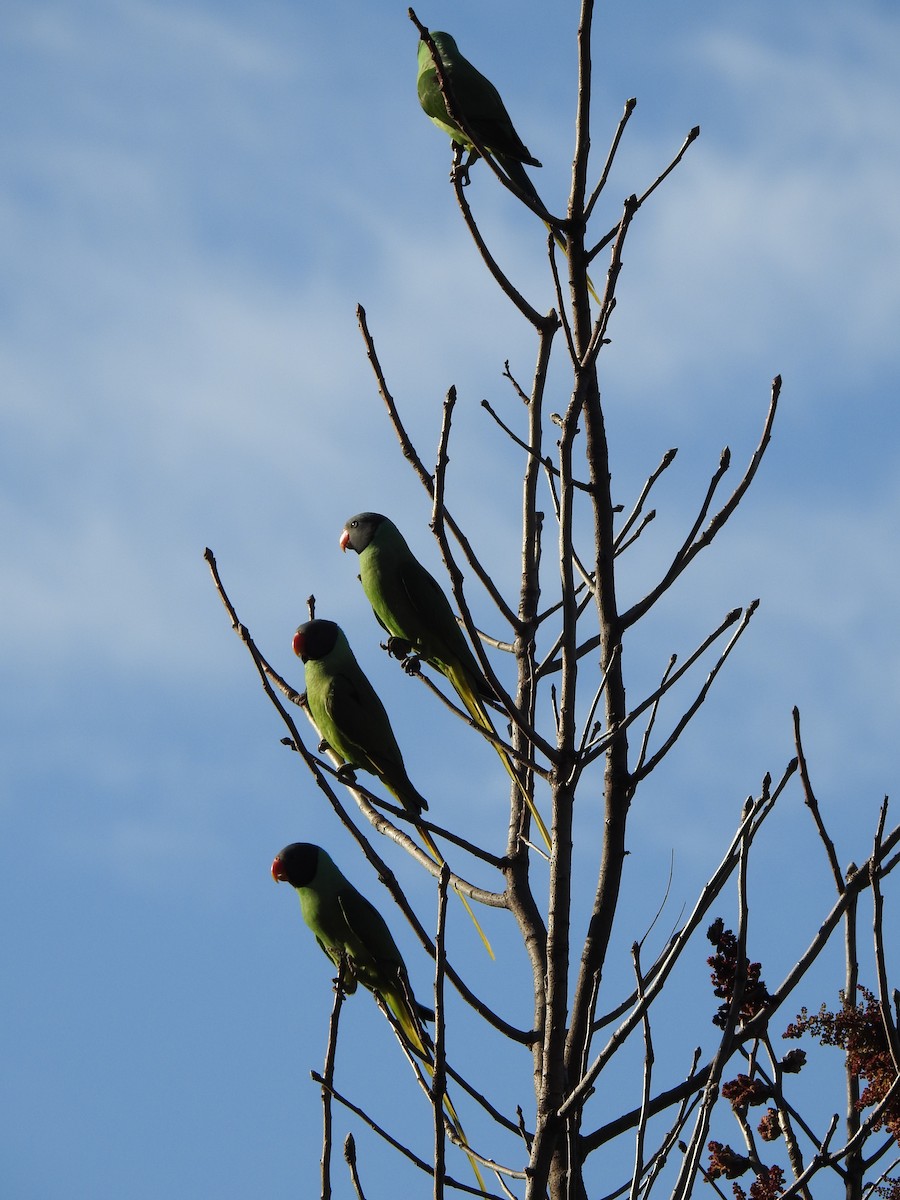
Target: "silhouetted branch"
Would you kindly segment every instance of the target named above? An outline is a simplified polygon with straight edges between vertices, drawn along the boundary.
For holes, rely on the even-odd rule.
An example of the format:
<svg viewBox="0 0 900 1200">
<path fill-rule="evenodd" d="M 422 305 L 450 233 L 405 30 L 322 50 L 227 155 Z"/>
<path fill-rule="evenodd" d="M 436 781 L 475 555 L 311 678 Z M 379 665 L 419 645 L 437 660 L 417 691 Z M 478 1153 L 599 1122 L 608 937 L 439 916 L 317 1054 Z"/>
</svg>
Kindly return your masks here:
<svg viewBox="0 0 900 1200">
<path fill-rule="evenodd" d="M 721 457 L 719 467 L 713 476 L 698 516 L 688 535 L 662 579 L 645 597 L 630 608 L 621 618 L 623 628 L 627 628 L 641 618 L 666 591 L 702 549 L 708 546 L 738 506 L 754 477 L 769 443 L 781 387 L 781 376 L 776 376 L 772 385 L 770 402 L 761 437 L 743 477 L 726 503 L 710 520 L 703 534 L 699 533 L 719 483 L 730 465 L 730 451 L 726 448 Z"/>
</svg>

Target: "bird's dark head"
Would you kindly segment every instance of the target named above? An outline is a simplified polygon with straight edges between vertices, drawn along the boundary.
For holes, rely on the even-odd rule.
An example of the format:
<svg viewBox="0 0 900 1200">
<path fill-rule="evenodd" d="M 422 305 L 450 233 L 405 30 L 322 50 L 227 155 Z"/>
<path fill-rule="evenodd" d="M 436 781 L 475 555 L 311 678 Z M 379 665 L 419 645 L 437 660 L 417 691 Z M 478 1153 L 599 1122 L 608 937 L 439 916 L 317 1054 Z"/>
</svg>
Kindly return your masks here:
<svg viewBox="0 0 900 1200">
<path fill-rule="evenodd" d="M 310 660 L 315 661 L 324 657 L 334 648 L 340 633 L 339 627 L 335 622 L 322 619 L 316 619 L 301 625 L 294 634 L 292 641 L 293 652 L 305 663 Z"/>
<path fill-rule="evenodd" d="M 378 531 L 387 520 L 382 514 L 371 512 L 363 512 L 352 517 L 346 522 L 338 542 L 343 552 L 349 548 L 359 553 L 363 552 L 372 541 Z"/>
<path fill-rule="evenodd" d="M 458 47 L 453 37 L 448 33 L 443 31 L 429 30 L 429 34 L 437 50 L 443 65 L 449 65 L 454 56 L 459 56 Z"/>
<path fill-rule="evenodd" d="M 318 868 L 320 849 L 316 844 L 297 842 L 286 846 L 275 858 L 272 864 L 271 871 L 273 878 L 276 882 L 287 882 L 296 888 L 307 886 L 315 876 Z"/>
</svg>

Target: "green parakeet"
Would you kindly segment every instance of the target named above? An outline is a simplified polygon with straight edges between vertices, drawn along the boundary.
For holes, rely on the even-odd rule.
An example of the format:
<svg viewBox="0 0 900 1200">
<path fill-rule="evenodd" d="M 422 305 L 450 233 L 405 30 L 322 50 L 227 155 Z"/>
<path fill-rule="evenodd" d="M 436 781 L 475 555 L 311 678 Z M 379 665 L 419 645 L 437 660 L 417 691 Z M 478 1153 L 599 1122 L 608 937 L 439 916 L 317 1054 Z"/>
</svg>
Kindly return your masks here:
<svg viewBox="0 0 900 1200">
<path fill-rule="evenodd" d="M 499 92 L 460 52 L 453 37 L 446 32 L 429 31 L 452 89 L 452 94 L 461 117 L 485 150 L 489 152 L 516 187 L 527 196 L 543 215 L 547 212 L 523 164 L 541 168 L 541 163 L 532 155 L 516 132 Z M 421 106 L 436 126 L 448 134 L 454 142 L 470 150 L 476 151 L 470 137 L 449 117 L 430 49 L 423 39 L 418 45 L 418 68 L 417 89 Z"/>
<path fill-rule="evenodd" d="M 300 625 L 293 637 L 293 651 L 304 662 L 307 699 L 311 715 L 322 738 L 347 764 L 377 776 L 413 819 L 429 806 L 409 779 L 401 753 L 382 702 L 360 667 L 342 630 L 333 621 L 318 619 Z"/>
<path fill-rule="evenodd" d="M 394 1018 L 405 1042 L 422 1060 L 429 1073 L 433 1073 L 431 1042 L 422 1020 L 433 1020 L 434 1014 L 415 1000 L 405 964 L 388 927 L 380 913 L 345 877 L 325 850 L 315 844 L 298 842 L 288 845 L 273 860 L 271 873 L 276 882 L 287 882 L 297 891 L 304 920 L 324 952 L 339 969 L 343 958 L 345 965 L 344 992 L 353 995 L 359 982 L 374 994 Z M 449 1097 L 445 1096 L 444 1102 L 454 1130 L 464 1148 L 467 1142 Z M 468 1156 L 482 1190 L 484 1185 L 476 1160 Z"/>
<path fill-rule="evenodd" d="M 350 766 L 376 775 L 415 822 L 428 804 L 409 779 L 401 753 L 382 702 L 359 665 L 342 630 L 334 621 L 316 619 L 299 626 L 293 637 L 293 651 L 304 663 L 307 701 L 311 715 L 322 739 Z M 430 833 L 417 822 L 419 833 L 437 863 L 443 864 L 444 860 Z M 457 892 L 492 958 L 493 951 L 465 896 Z"/>
<path fill-rule="evenodd" d="M 423 1058 L 428 1058 L 430 1040 L 421 1023 L 434 1015 L 417 1003 L 413 996 L 405 964 L 386 923 L 377 909 L 346 879 L 325 850 L 311 843 L 292 843 L 277 855 L 272 865 L 274 880 L 288 882 L 297 890 L 304 920 L 324 952 L 339 968 L 342 956 L 346 959 L 344 991 L 353 995 L 359 982 L 379 997 L 394 1017 L 408 1044 Z"/>
<path fill-rule="evenodd" d="M 361 583 L 379 622 L 390 635 L 409 644 L 413 651 L 445 676 L 454 688 L 475 724 L 497 737 L 484 703 L 494 699 L 492 691 L 454 615 L 448 599 L 438 583 L 415 557 L 396 526 L 382 514 L 366 512 L 349 518 L 338 541 L 342 549 L 352 548 L 359 554 Z M 548 847 L 551 841 L 546 826 L 519 779 L 507 754 L 496 746 L 505 768 L 522 793 Z"/>
<path fill-rule="evenodd" d="M 509 179 L 540 213 L 560 250 L 567 252 L 567 241 L 563 234 L 551 226 L 549 214 L 523 164 L 535 167 L 542 165 L 525 146 L 515 129 L 499 93 L 492 83 L 461 54 L 453 37 L 446 32 L 429 31 L 450 84 L 459 115 Z M 424 39 L 418 42 L 418 68 L 417 87 L 420 104 L 433 123 L 449 135 L 452 141 L 477 154 L 470 137 L 449 116 L 430 49 Z M 587 277 L 588 290 L 596 302 L 601 303 L 591 280 Z"/>
</svg>

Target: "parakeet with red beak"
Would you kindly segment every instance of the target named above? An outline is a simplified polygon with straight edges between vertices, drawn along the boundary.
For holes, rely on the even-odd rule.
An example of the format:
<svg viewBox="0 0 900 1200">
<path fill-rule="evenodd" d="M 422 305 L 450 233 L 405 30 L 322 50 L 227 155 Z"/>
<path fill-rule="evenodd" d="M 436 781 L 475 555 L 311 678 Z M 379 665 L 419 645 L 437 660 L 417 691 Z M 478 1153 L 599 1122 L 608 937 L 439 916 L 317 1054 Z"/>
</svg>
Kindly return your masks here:
<svg viewBox="0 0 900 1200">
<path fill-rule="evenodd" d="M 403 1039 L 421 1060 L 429 1074 L 433 1074 L 432 1042 L 423 1026 L 423 1020 L 434 1020 L 434 1014 L 415 1000 L 404 961 L 384 919 L 374 905 L 349 882 L 323 848 L 311 843 L 297 842 L 286 846 L 273 860 L 271 873 L 276 882 L 287 882 L 297 891 L 304 920 L 321 948 L 339 970 L 344 962 L 343 989 L 348 996 L 355 993 L 358 982 L 372 992 L 394 1019 Z M 467 1141 L 449 1097 L 444 1095 L 444 1104 L 454 1131 L 465 1149 Z M 484 1185 L 477 1161 L 469 1154 L 469 1160 L 482 1190 Z"/>
<path fill-rule="evenodd" d="M 342 630 L 334 621 L 317 619 L 301 625 L 293 635 L 293 651 L 304 662 L 307 700 L 311 715 L 322 738 L 347 764 L 377 776 L 414 819 L 429 806 L 410 780 L 401 753 L 382 702 L 358 663 Z"/>
<path fill-rule="evenodd" d="M 357 661 L 342 630 L 334 621 L 316 619 L 299 626 L 293 637 L 293 651 L 304 663 L 307 701 L 311 715 L 321 737 L 348 765 L 376 775 L 415 822 L 429 805 L 411 782 L 384 706 Z M 419 833 L 436 862 L 443 865 L 444 860 L 431 834 L 417 822 Z M 491 957 L 493 951 L 465 896 L 455 888 Z"/>
<path fill-rule="evenodd" d="M 493 692 L 459 626 L 447 597 L 435 579 L 415 557 L 394 523 L 380 513 L 365 512 L 349 518 L 338 540 L 342 550 L 352 549 L 359 554 L 361 584 L 380 624 L 393 637 L 407 643 L 413 652 L 447 677 L 475 724 L 496 737 L 496 732 L 484 703 L 493 699 Z M 494 743 L 506 770 L 521 792 L 548 847 L 550 843 L 549 833 L 536 807 L 520 781 L 506 752 Z"/>
<path fill-rule="evenodd" d="M 552 226 L 550 216 L 524 166 L 540 168 L 542 164 L 530 152 L 516 131 L 502 99 L 495 86 L 461 54 L 454 38 L 446 32 L 431 30 L 429 34 L 435 46 L 460 118 L 518 191 L 541 216 L 561 251 L 566 254 L 567 241 L 564 235 Z M 465 173 L 478 152 L 469 134 L 449 115 L 432 54 L 427 42 L 419 40 L 417 88 L 421 108 L 437 127 L 449 135 L 452 141 L 470 151 Z M 588 276 L 588 288 L 596 303 L 601 302 Z"/>
<path fill-rule="evenodd" d="M 321 948 L 337 967 L 345 960 L 344 992 L 353 995 L 359 982 L 375 994 L 392 1014 L 410 1047 L 422 1058 L 428 1057 L 430 1040 L 421 1022 L 434 1017 L 429 1010 L 417 1004 L 412 993 L 405 964 L 387 925 L 380 913 L 344 876 L 324 849 L 314 844 L 298 842 L 288 845 L 276 856 L 271 869 L 274 880 L 287 882 L 297 890 L 304 920 Z"/>
<path fill-rule="evenodd" d="M 540 168 L 542 164 L 529 151 L 515 129 L 502 99 L 495 86 L 461 54 L 454 38 L 444 31 L 429 31 L 448 79 L 460 117 L 513 183 L 543 214 L 547 211 L 523 165 Z M 469 135 L 449 116 L 430 48 L 424 40 L 419 40 L 417 90 L 421 107 L 435 125 L 449 135 L 452 141 L 471 151 L 475 148 Z"/>
</svg>

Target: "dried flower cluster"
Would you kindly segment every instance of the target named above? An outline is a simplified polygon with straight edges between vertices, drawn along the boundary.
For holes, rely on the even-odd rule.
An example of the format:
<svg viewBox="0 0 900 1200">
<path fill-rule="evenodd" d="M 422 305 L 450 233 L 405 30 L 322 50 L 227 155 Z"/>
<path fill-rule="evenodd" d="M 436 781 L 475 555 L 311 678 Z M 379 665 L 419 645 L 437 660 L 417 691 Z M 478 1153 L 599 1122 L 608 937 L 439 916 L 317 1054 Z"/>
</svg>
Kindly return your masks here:
<svg viewBox="0 0 900 1200">
<path fill-rule="evenodd" d="M 709 1181 L 723 1176 L 727 1179 L 734 1179 L 752 1168 L 756 1171 L 756 1176 L 747 1193 L 737 1182 L 732 1185 L 736 1200 L 777 1200 L 784 1187 L 784 1172 L 780 1166 L 760 1167 L 749 1158 L 734 1151 L 730 1146 L 714 1141 L 709 1142 L 710 1160 L 706 1173 Z"/>
<path fill-rule="evenodd" d="M 784 1172 L 779 1166 L 772 1166 L 759 1173 L 746 1194 L 739 1184 L 734 1183 L 733 1188 L 736 1200 L 777 1200 L 784 1190 Z"/>
<path fill-rule="evenodd" d="M 881 1003 L 869 989 L 859 985 L 858 989 L 863 1002 L 858 1004 L 841 993 L 842 1007 L 836 1012 L 830 1012 L 823 1003 L 818 1013 L 810 1015 L 804 1007 L 795 1022 L 790 1024 L 784 1034 L 785 1038 L 798 1038 L 808 1033 L 817 1038 L 822 1045 L 836 1046 L 846 1052 L 849 1072 L 868 1082 L 857 1101 L 859 1110 L 881 1103 L 896 1079 L 897 1074 L 887 1037 Z M 900 1091 L 885 1106 L 874 1125 L 876 1129 L 884 1127 L 900 1142 Z"/>
<path fill-rule="evenodd" d="M 707 930 L 707 938 L 716 949 L 716 953 L 708 958 L 708 964 L 712 969 L 713 993 L 723 1001 L 712 1020 L 720 1028 L 726 1028 L 733 998 L 738 987 L 742 988 L 738 1016 L 743 1021 L 749 1020 L 770 1001 L 771 997 L 765 984 L 760 978 L 761 964 L 751 962 L 746 958 L 739 963 L 738 940 L 733 931 L 725 929 L 723 919 L 717 918 Z"/>
<path fill-rule="evenodd" d="M 747 1108 L 761 1105 L 770 1098 L 771 1090 L 762 1080 L 753 1078 L 745 1074 L 739 1074 L 736 1078 L 723 1084 L 721 1088 L 721 1095 L 729 1101 L 735 1111 L 746 1115 Z"/>
</svg>

